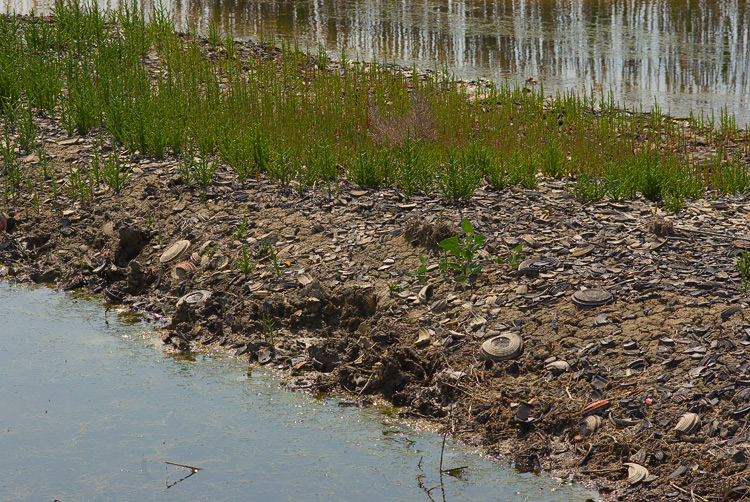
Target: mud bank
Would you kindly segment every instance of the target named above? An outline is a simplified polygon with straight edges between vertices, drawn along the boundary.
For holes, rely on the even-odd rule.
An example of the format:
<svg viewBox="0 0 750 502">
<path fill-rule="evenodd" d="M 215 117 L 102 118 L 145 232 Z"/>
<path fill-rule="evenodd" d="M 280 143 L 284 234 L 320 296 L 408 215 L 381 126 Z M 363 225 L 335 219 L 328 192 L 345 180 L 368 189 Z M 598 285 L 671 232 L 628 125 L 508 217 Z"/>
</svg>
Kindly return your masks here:
<svg viewBox="0 0 750 502">
<path fill-rule="evenodd" d="M 401 408 L 403 414 L 440 420 L 460 439 L 515 458 L 522 467 L 567 472 L 575 482 L 590 480 L 608 497 L 629 500 L 716 500 L 744 496 L 747 474 L 747 418 L 750 414 L 750 366 L 745 348 L 750 342 L 750 318 L 735 257 L 749 246 L 747 198 L 692 201 L 682 213 L 663 217 L 646 201 L 581 204 L 565 188 L 565 182 L 544 181 L 536 191 L 479 189 L 471 201 L 458 208 L 438 196 L 416 196 L 404 201 L 395 190 L 367 191 L 340 178 L 337 192 L 283 189 L 263 178 L 242 183 L 220 165 L 213 186 L 182 185 L 176 158 L 158 161 L 133 155 L 129 182 L 119 194 L 100 188 L 90 203 L 68 200 L 65 195 L 37 204 L 19 199 L 9 207 L 0 241 L 2 274 L 16 281 L 53 282 L 65 290 L 83 288 L 103 295 L 108 302 L 171 318 L 162 340 L 180 351 L 207 345 L 289 371 L 289 387 L 382 396 Z M 474 260 L 484 266 L 470 287 L 440 269 L 439 241 L 457 233 L 464 217 L 487 239 Z M 68 137 L 59 123 L 37 119 L 55 175 L 64 187 L 71 165 L 91 161 L 94 137 Z M 479 352 L 484 342 L 508 333 L 521 338 L 524 348 L 494 363 Z M 32 167 L 38 160 L 33 153 L 19 161 Z"/>
</svg>

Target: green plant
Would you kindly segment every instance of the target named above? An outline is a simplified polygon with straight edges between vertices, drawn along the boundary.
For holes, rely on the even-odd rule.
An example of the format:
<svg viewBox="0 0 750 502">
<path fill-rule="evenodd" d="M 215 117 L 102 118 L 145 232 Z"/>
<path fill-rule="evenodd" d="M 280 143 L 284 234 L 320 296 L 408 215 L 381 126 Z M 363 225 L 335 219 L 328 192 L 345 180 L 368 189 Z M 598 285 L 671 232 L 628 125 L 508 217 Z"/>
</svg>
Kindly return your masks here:
<svg viewBox="0 0 750 502">
<path fill-rule="evenodd" d="M 401 286 L 398 282 L 394 281 L 386 281 L 386 284 L 390 292 L 397 292 L 401 291 Z"/>
<path fill-rule="evenodd" d="M 268 252 L 270 263 L 268 267 L 270 271 L 279 277 L 283 274 L 284 263 L 279 260 L 275 250 L 269 242 L 268 244 Z"/>
<path fill-rule="evenodd" d="M 447 157 L 443 171 L 437 180 L 439 192 L 449 200 L 453 202 L 470 199 L 474 192 L 480 185 L 483 175 L 483 170 L 477 163 L 477 159 L 478 155 L 474 152 L 470 153 L 463 152 L 459 154 L 450 149 L 446 152 Z"/>
<path fill-rule="evenodd" d="M 469 219 L 465 218 L 462 222 L 460 235 L 456 235 L 445 239 L 438 244 L 446 253 L 446 259 L 441 267 L 445 272 L 450 271 L 455 272 L 454 281 L 461 283 L 472 284 L 472 278 L 480 273 L 483 266 L 476 258 L 477 252 L 485 245 L 486 236 L 474 232 L 473 227 Z"/>
<path fill-rule="evenodd" d="M 194 168 L 193 175 L 195 180 L 204 187 L 210 186 L 213 182 L 213 180 L 217 167 L 217 160 L 212 160 L 210 156 L 204 154 L 197 163 L 194 163 Z"/>
<path fill-rule="evenodd" d="M 419 188 L 427 189 L 433 174 L 429 171 L 427 155 L 424 143 L 421 139 L 414 139 L 408 135 L 397 151 L 395 172 L 396 184 L 400 188 L 407 199 Z"/>
<path fill-rule="evenodd" d="M 131 173 L 131 168 L 125 168 L 122 164 L 117 149 L 114 149 L 104 164 L 102 168 L 101 176 L 104 182 L 116 193 L 120 192 L 123 189 L 127 182 Z"/>
<path fill-rule="evenodd" d="M 524 244 L 520 243 L 514 248 L 507 247 L 507 253 L 508 257 L 507 261 L 510 266 L 514 268 L 518 268 L 521 262 L 525 259 L 525 255 L 523 252 L 523 245 Z"/>
<path fill-rule="evenodd" d="M 243 274 L 247 275 L 256 268 L 257 264 L 257 260 L 250 256 L 244 243 L 241 247 L 241 252 L 240 256 L 237 260 L 236 263 L 239 269 Z"/>
<path fill-rule="evenodd" d="M 17 128 L 19 136 L 18 137 L 18 145 L 21 150 L 27 151 L 31 151 L 35 146 L 37 135 L 37 128 L 33 120 L 34 115 L 30 107 L 28 108 L 22 108 L 18 122 Z"/>
<path fill-rule="evenodd" d="M 274 327 L 275 323 L 271 315 L 267 310 L 263 310 L 262 316 L 262 320 L 266 341 L 272 345 L 274 344 L 275 333 L 274 332 Z"/>
<path fill-rule="evenodd" d="M 410 277 L 414 277 L 418 279 L 419 284 L 424 285 L 427 280 L 427 261 L 422 254 L 419 255 L 420 265 L 414 272 L 407 272 L 406 275 Z"/>
<path fill-rule="evenodd" d="M 93 199 L 97 184 L 90 170 L 86 170 L 82 168 L 75 168 L 71 167 L 68 178 L 70 183 L 69 194 L 71 197 L 76 198 L 84 202 L 89 201 Z"/>
<path fill-rule="evenodd" d="M 736 260 L 738 269 L 742 282 L 742 287 L 740 288 L 743 293 L 747 291 L 750 279 L 750 252 L 744 250 L 742 253 L 736 256 Z"/>
<path fill-rule="evenodd" d="M 206 39 L 210 46 L 214 49 L 218 48 L 222 40 L 221 29 L 219 25 L 216 20 L 212 18 L 209 21 L 206 35 Z"/>
<path fill-rule="evenodd" d="M 544 175 L 556 178 L 560 178 L 565 175 L 565 155 L 561 148 L 560 142 L 555 132 L 554 136 L 550 136 L 542 149 L 541 156 L 541 170 Z"/>
<path fill-rule="evenodd" d="M 587 202 L 600 200 L 606 195 L 606 184 L 596 176 L 582 172 L 578 177 L 573 189 L 573 193 L 579 200 Z"/>
<path fill-rule="evenodd" d="M 180 181 L 184 184 L 188 184 L 194 179 L 195 171 L 195 162 L 191 154 L 185 154 L 182 158 L 178 164 L 178 170 Z"/>
<path fill-rule="evenodd" d="M 297 161 L 290 149 L 285 147 L 279 147 L 274 153 L 272 160 L 268 165 L 269 176 L 281 183 L 281 186 L 288 187 L 297 172 Z"/>
<path fill-rule="evenodd" d="M 242 241 L 247 237 L 248 233 L 248 221 L 246 216 L 243 216 L 242 220 L 238 223 L 234 237 L 235 240 Z"/>
</svg>

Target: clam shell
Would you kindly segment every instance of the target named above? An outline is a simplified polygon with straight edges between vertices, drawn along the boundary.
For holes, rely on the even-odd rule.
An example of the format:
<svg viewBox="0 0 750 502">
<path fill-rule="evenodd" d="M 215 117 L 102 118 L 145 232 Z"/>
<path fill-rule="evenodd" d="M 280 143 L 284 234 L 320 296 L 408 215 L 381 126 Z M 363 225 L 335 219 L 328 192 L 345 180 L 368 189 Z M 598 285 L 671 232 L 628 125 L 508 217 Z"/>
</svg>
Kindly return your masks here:
<svg viewBox="0 0 750 502">
<path fill-rule="evenodd" d="M 196 251 L 192 253 L 190 259 L 192 262 L 197 264 L 200 263 L 201 259 L 201 254 Z"/>
<path fill-rule="evenodd" d="M 523 353 L 524 347 L 523 340 L 517 335 L 511 332 L 507 332 L 486 340 L 481 346 L 479 353 L 482 358 L 494 361 L 499 361 L 513 359 L 519 356 Z"/>
<path fill-rule="evenodd" d="M 628 467 L 628 475 L 627 482 L 632 485 L 638 484 L 648 477 L 649 474 L 647 468 L 635 463 L 630 462 L 622 464 Z"/>
<path fill-rule="evenodd" d="M 221 270 L 227 267 L 229 260 L 226 256 L 220 255 L 216 255 L 210 262 L 214 269 Z"/>
<path fill-rule="evenodd" d="M 571 299 L 574 304 L 580 307 L 594 307 L 608 304 L 612 302 L 613 298 L 612 294 L 602 289 L 590 289 L 586 290 L 580 290 L 573 293 Z"/>
<path fill-rule="evenodd" d="M 178 308 L 184 303 L 191 307 L 193 307 L 204 303 L 212 294 L 209 290 L 198 290 L 189 293 L 180 298 L 177 303 Z"/>
<path fill-rule="evenodd" d="M 189 261 L 184 261 L 177 264 L 172 271 L 172 275 L 174 279 L 178 280 L 182 280 L 186 279 L 188 275 L 192 273 L 195 269 L 195 265 Z"/>
<path fill-rule="evenodd" d="M 541 272 L 547 272 L 556 268 L 560 264 L 559 260 L 553 257 L 541 257 L 539 258 L 533 258 L 522 261 L 519 265 L 517 272 L 524 275 L 536 275 Z"/>
<path fill-rule="evenodd" d="M 592 434 L 601 427 L 602 422 L 602 418 L 597 415 L 591 415 L 579 422 L 579 434 L 582 438 L 586 438 Z"/>
<path fill-rule="evenodd" d="M 682 415 L 673 429 L 679 434 L 690 434 L 694 432 L 699 428 L 700 424 L 700 416 L 695 413 L 687 412 Z"/>
<path fill-rule="evenodd" d="M 566 361 L 559 360 L 548 363 L 546 366 L 546 369 L 552 372 L 557 374 L 570 371 L 570 365 Z"/>
<path fill-rule="evenodd" d="M 190 241 L 186 240 L 181 240 L 168 247 L 159 259 L 160 263 L 166 263 L 178 257 L 184 253 L 190 245 Z"/>
<path fill-rule="evenodd" d="M 620 418 L 622 417 L 616 417 L 616 416 L 610 412 L 609 415 L 609 421 L 615 426 L 619 428 L 624 428 L 636 425 L 642 421 L 640 420 Z"/>
</svg>

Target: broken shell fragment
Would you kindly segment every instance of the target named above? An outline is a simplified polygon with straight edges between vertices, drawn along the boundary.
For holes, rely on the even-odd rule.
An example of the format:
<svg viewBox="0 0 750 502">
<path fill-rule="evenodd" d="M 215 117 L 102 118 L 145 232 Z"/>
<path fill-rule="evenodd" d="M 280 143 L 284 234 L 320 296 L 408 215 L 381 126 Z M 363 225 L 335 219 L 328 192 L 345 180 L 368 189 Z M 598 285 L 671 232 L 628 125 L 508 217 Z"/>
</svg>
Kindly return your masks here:
<svg viewBox="0 0 750 502">
<path fill-rule="evenodd" d="M 431 337 L 429 332 L 425 329 L 420 329 L 419 332 L 418 338 L 415 344 L 418 347 L 422 347 L 428 345 L 431 341 Z"/>
<path fill-rule="evenodd" d="M 566 361 L 559 360 L 548 363 L 545 367 L 551 372 L 556 375 L 561 373 L 570 371 L 570 365 Z"/>
<path fill-rule="evenodd" d="M 614 425 L 619 428 L 624 428 L 636 425 L 642 421 L 639 419 L 629 419 L 615 416 L 614 414 L 610 412 L 608 417 L 610 422 Z"/>
<path fill-rule="evenodd" d="M 601 427 L 602 422 L 602 418 L 597 415 L 591 415 L 582 420 L 579 424 L 579 434 L 581 438 L 585 438 L 593 434 L 597 430 Z"/>
<path fill-rule="evenodd" d="M 648 477 L 649 474 L 647 468 L 635 463 L 630 462 L 622 464 L 628 467 L 628 475 L 627 482 L 632 485 L 638 484 Z"/>
<path fill-rule="evenodd" d="M 610 401 L 605 399 L 606 400 L 600 400 L 593 402 L 586 406 L 582 412 L 582 416 L 586 417 L 590 415 L 601 415 L 605 411 L 609 409 L 611 405 Z"/>
<path fill-rule="evenodd" d="M 182 255 L 187 249 L 191 245 L 190 241 L 186 240 L 180 240 L 165 250 L 165 251 L 159 259 L 160 263 L 166 263 Z"/>
<path fill-rule="evenodd" d="M 674 428 L 677 434 L 691 434 L 696 431 L 700 426 L 700 416 L 695 413 L 687 412 L 682 415 L 678 421 Z"/>
<path fill-rule="evenodd" d="M 421 303 L 425 304 L 432 298 L 433 292 L 433 285 L 427 284 L 420 290 L 418 294 L 418 298 Z"/>
<path fill-rule="evenodd" d="M 485 359 L 495 361 L 509 360 L 517 357 L 523 353 L 524 347 L 523 340 L 517 335 L 511 332 L 507 332 L 492 338 L 486 341 L 481 345 L 479 355 Z"/>
</svg>

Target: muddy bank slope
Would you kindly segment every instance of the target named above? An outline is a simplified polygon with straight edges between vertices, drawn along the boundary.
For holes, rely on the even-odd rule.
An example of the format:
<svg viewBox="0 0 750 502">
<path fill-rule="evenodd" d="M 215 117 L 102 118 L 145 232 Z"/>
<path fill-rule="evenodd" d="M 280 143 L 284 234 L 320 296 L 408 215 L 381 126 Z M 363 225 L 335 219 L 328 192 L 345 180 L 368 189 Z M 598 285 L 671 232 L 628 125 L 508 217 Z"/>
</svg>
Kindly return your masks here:
<svg viewBox="0 0 750 502">
<path fill-rule="evenodd" d="M 16 200 L 9 208 L 0 240 L 2 274 L 16 281 L 55 282 L 63 289 L 83 288 L 104 294 L 108 301 L 172 318 L 163 340 L 178 349 L 214 344 L 260 364 L 271 364 L 290 371 L 290 387 L 346 390 L 360 396 L 383 395 L 409 415 L 441 419 L 461 438 L 517 459 L 523 466 L 571 472 L 574 480 L 592 479 L 606 496 L 632 500 L 715 500 L 742 496 L 747 479 L 747 419 L 750 414 L 750 366 L 745 348 L 750 342 L 750 320 L 735 257 L 750 246 L 746 198 L 692 201 L 682 213 L 663 217 L 644 201 L 580 204 L 560 182 L 546 181 L 535 191 L 481 189 L 461 208 L 436 196 L 402 199 L 394 190 L 368 191 L 340 179 L 338 191 L 283 189 L 263 178 L 242 183 L 220 165 L 213 187 L 180 184 L 177 160 L 131 157 L 132 177 L 119 195 L 100 187 L 89 204 L 67 199 L 62 190 L 57 200 Z M 465 217 L 486 240 L 473 260 L 484 265 L 471 286 L 455 282 L 440 266 L 439 240 L 457 234 Z M 94 137 L 67 137 L 59 123 L 37 119 L 56 176 L 63 187 L 72 164 L 91 162 Z M 32 168 L 39 161 L 34 154 L 19 160 Z"/>
</svg>

